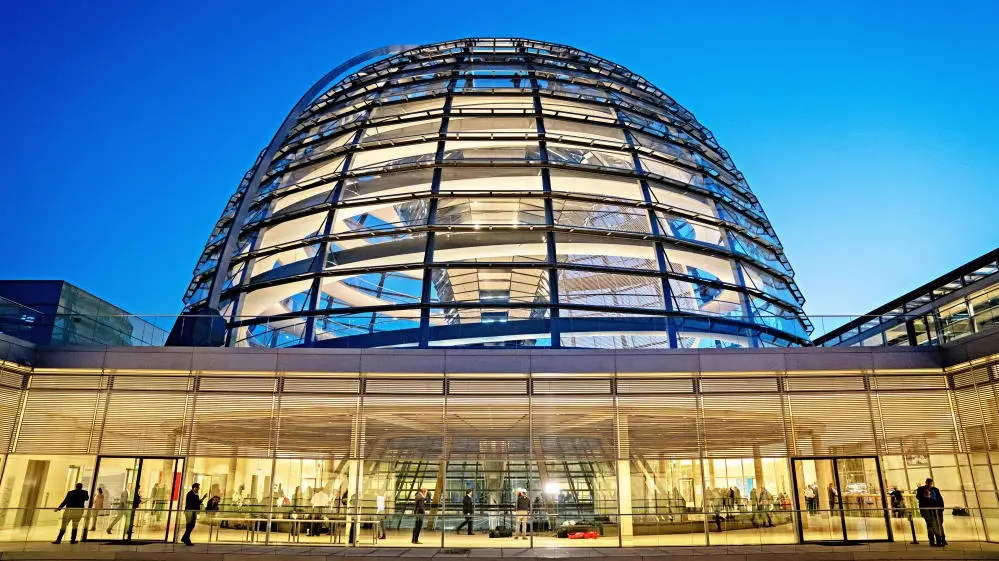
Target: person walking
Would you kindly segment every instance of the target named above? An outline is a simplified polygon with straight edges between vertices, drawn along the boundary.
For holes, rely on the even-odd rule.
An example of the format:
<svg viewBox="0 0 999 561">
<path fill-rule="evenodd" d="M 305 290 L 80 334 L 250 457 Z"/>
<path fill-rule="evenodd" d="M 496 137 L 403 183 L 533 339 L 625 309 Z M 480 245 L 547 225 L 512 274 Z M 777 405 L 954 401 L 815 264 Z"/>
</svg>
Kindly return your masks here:
<svg viewBox="0 0 999 561">
<path fill-rule="evenodd" d="M 197 515 L 200 510 L 204 496 L 199 496 L 200 484 L 194 483 L 191 489 L 187 494 L 185 498 L 185 512 L 187 520 L 185 532 L 180 540 L 188 546 L 193 546 L 191 539 L 191 534 L 196 525 Z"/>
<path fill-rule="evenodd" d="M 467 535 L 473 535 L 473 524 L 474 502 L 472 497 L 473 493 L 473 489 L 468 489 L 466 494 L 462 501 L 462 512 L 464 516 L 464 521 L 455 528 L 455 532 L 458 534 L 463 527 L 467 526 Z"/>
<path fill-rule="evenodd" d="M 519 491 L 516 503 L 516 518 L 515 516 L 516 530 L 515 538 L 529 539 L 527 535 L 529 515 L 531 507 L 531 500 L 525 491 Z"/>
<path fill-rule="evenodd" d="M 721 515 L 723 500 L 720 489 L 714 488 L 708 488 L 708 502 L 712 509 L 713 514 L 712 519 L 716 526 L 718 532 L 723 531 L 722 524 L 723 519 Z"/>
<path fill-rule="evenodd" d="M 927 478 L 924 485 L 917 488 L 916 495 L 920 512 L 926 523 L 930 546 L 935 547 L 942 547 L 947 545 L 943 528 L 943 517 L 944 501 L 932 478 Z"/>
<path fill-rule="evenodd" d="M 131 493 L 131 489 L 130 485 L 126 485 L 126 487 L 122 489 L 121 493 L 117 500 L 117 507 L 114 515 L 107 527 L 106 532 L 108 534 L 112 534 L 113 529 L 117 524 L 129 511 L 129 504 L 132 500 Z"/>
<path fill-rule="evenodd" d="M 104 507 L 105 498 L 102 487 L 98 487 L 97 494 L 93 499 L 90 512 L 90 531 L 96 531 L 97 519 Z"/>
<path fill-rule="evenodd" d="M 420 545 L 419 537 L 422 530 L 424 519 L 426 512 L 426 495 L 428 490 L 425 488 L 421 488 L 416 495 L 414 509 L 414 527 L 412 537 L 412 544 Z"/>
<path fill-rule="evenodd" d="M 83 483 L 76 483 L 74 489 L 67 492 L 66 496 L 60 504 L 55 510 L 56 512 L 65 509 L 62 517 L 61 524 L 57 538 L 51 543 L 56 544 L 60 544 L 66 530 L 67 524 L 72 523 L 71 539 L 70 543 L 74 544 L 78 543 L 77 540 L 78 528 L 80 521 L 84 514 L 89 495 L 83 488 Z"/>
<path fill-rule="evenodd" d="M 157 523 L 161 521 L 169 501 L 166 501 L 167 489 L 161 482 L 157 482 L 152 489 L 151 496 L 153 502 L 154 514 L 154 519 Z"/>
</svg>

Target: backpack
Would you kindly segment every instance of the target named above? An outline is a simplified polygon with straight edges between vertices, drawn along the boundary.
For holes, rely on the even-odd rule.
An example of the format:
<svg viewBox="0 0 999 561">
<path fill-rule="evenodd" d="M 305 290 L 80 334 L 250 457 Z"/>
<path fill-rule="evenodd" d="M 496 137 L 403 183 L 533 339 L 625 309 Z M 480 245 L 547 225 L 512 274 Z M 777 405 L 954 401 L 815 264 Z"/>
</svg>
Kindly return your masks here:
<svg viewBox="0 0 999 561">
<path fill-rule="evenodd" d="M 496 528 L 489 531 L 489 537 L 492 538 L 513 537 L 513 528 L 507 528 L 504 526 L 497 526 Z"/>
</svg>

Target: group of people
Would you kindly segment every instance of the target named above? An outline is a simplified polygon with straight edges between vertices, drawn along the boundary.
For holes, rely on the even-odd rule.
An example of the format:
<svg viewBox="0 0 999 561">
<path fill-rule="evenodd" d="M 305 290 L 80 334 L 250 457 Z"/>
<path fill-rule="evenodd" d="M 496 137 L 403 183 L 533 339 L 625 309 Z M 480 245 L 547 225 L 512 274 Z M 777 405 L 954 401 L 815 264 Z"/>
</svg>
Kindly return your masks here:
<svg viewBox="0 0 999 561">
<path fill-rule="evenodd" d="M 527 539 L 531 526 L 530 518 L 532 505 L 531 500 L 526 491 L 521 490 L 517 492 L 515 507 L 515 526 L 514 539 Z M 419 539 L 422 530 L 427 507 L 428 493 L 428 488 L 421 488 L 416 494 L 414 509 L 414 526 L 411 543 L 418 545 L 422 543 Z M 464 519 L 453 531 L 460 533 L 462 529 L 467 529 L 467 535 L 473 535 L 473 522 L 475 509 L 473 489 L 467 489 L 466 493 L 462 500 L 462 512 Z"/>
<path fill-rule="evenodd" d="M 98 487 L 97 493 L 91 502 L 89 492 L 85 491 L 82 483 L 76 483 L 73 489 L 67 492 L 63 500 L 55 510 L 56 512 L 63 511 L 59 532 L 56 539 L 51 543 L 60 544 L 65 534 L 67 527 L 71 526 L 70 544 L 78 543 L 78 531 L 80 522 L 87 513 L 88 501 L 90 508 L 88 518 L 84 523 L 85 530 L 90 526 L 89 531 L 96 531 L 97 519 L 99 515 L 105 508 L 105 495 L 102 487 Z M 130 491 L 131 487 L 127 486 L 122 492 L 119 506 L 107 529 L 107 534 L 111 533 L 115 525 L 124 517 L 128 517 L 129 526 L 136 510 L 141 502 L 137 488 L 133 500 Z M 126 507 L 132 499 L 131 509 Z"/>
<path fill-rule="evenodd" d="M 941 547 L 947 544 L 943 527 L 944 501 L 940 492 L 935 486 L 932 478 L 926 478 L 925 483 L 914 490 L 920 516 L 925 520 L 930 546 Z M 893 518 L 904 518 L 906 514 L 906 507 L 903 493 L 897 486 L 891 485 L 887 493 Z M 808 513 L 814 514 L 818 513 L 819 503 L 818 485 L 813 483 L 806 486 L 803 490 L 803 495 Z M 829 483 L 826 489 L 830 510 L 841 509 L 840 494 L 833 483 Z"/>
<path fill-rule="evenodd" d="M 71 527 L 70 544 L 77 544 L 80 521 L 84 519 L 89 504 L 89 517 L 84 523 L 85 530 L 96 531 L 97 519 L 105 507 L 105 495 L 102 487 L 98 487 L 97 493 L 91 502 L 89 492 L 85 491 L 82 483 L 76 483 L 73 489 L 67 492 L 63 500 L 54 511 L 63 512 L 59 532 L 52 544 L 60 544 L 66 532 L 67 527 Z M 125 485 L 118 499 L 118 506 L 106 529 L 106 534 L 111 534 L 116 526 L 123 518 L 127 527 L 131 527 L 137 510 L 144 501 L 137 485 L 133 494 L 131 485 Z M 186 544 L 191 546 L 190 534 L 196 524 L 197 514 L 200 510 L 205 497 L 196 495 L 201 486 L 196 483 L 186 497 L 185 508 L 187 519 L 187 530 L 181 540 Z M 213 497 L 206 510 L 218 510 L 218 497 Z"/>
<path fill-rule="evenodd" d="M 712 521 L 719 532 L 723 530 L 722 521 L 738 513 L 751 512 L 750 519 L 755 527 L 774 527 L 772 511 L 790 508 L 790 499 L 785 493 L 779 493 L 776 498 L 766 487 L 753 487 L 750 492 L 747 503 L 738 487 L 733 486 L 729 488 L 707 488 L 707 503 L 711 506 L 712 514 Z"/>
<path fill-rule="evenodd" d="M 809 514 L 817 514 L 819 507 L 819 489 L 817 484 L 813 482 L 805 486 L 803 490 L 803 495 L 805 502 L 806 509 Z"/>
<path fill-rule="evenodd" d="M 813 482 L 805 486 L 802 491 L 806 509 L 809 514 L 817 514 L 819 510 L 820 498 L 820 492 L 817 483 Z M 836 509 L 841 507 L 839 492 L 834 483 L 830 482 L 827 486 L 826 491 L 828 503 L 830 509 Z"/>
<path fill-rule="evenodd" d="M 936 547 L 947 545 L 943 527 L 944 499 L 929 477 L 915 492 L 920 514 L 926 523 L 930 545 Z M 78 483 L 67 494 L 55 511 L 64 511 L 55 544 L 61 543 L 68 526 L 72 526 L 70 544 L 78 543 L 78 527 L 86 512 L 90 498 L 82 483 Z M 784 508 L 784 494 L 775 499 L 766 487 L 754 487 L 750 493 L 754 526 L 774 527 L 770 512 L 776 508 Z M 745 511 L 739 488 L 732 487 L 728 489 L 708 489 L 708 499 L 718 531 L 722 530 L 722 512 Z M 207 495 L 200 495 L 200 484 L 195 482 L 185 497 L 184 505 L 186 525 L 181 541 L 188 546 L 192 546 L 191 536 Z M 109 535 L 118 521 L 127 516 L 126 525 L 131 526 L 136 511 L 143 501 L 137 485 L 133 495 L 129 485 L 122 490 L 117 511 L 106 529 Z M 531 499 L 525 491 L 518 491 L 516 499 L 515 528 L 514 539 L 526 539 L 530 528 Z M 414 524 L 411 543 L 418 545 L 427 512 L 428 489 L 424 487 L 416 493 L 414 508 Z M 473 535 L 473 517 L 475 509 L 472 489 L 468 489 L 462 503 L 463 522 L 455 528 L 456 533 L 467 527 L 467 535 Z M 803 494 L 808 512 L 813 515 L 818 509 L 818 486 L 814 482 L 804 487 Z M 96 517 L 104 507 L 104 489 L 99 487 L 90 507 L 90 531 L 96 530 Z M 903 493 L 893 485 L 888 494 L 895 517 L 901 517 L 904 507 Z M 827 489 L 829 503 L 833 509 L 840 505 L 838 491 L 831 482 Z M 214 493 L 205 511 L 218 511 L 220 498 Z M 313 495 L 313 503 L 322 503 L 326 494 L 321 491 Z M 355 524 L 351 524 L 350 543 L 356 540 Z M 348 504 L 345 492 L 341 502 Z M 131 508 L 125 508 L 130 500 Z"/>
</svg>

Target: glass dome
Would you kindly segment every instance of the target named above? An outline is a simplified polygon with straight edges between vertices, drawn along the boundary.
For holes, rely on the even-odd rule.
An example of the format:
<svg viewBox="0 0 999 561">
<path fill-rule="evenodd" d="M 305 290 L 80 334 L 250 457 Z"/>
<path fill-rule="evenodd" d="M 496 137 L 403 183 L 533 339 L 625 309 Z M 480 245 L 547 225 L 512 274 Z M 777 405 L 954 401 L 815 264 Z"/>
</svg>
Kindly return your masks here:
<svg viewBox="0 0 999 561">
<path fill-rule="evenodd" d="M 790 266 L 762 207 L 725 151 L 691 113 L 642 78 L 613 63 L 570 47 L 522 39 L 467 39 L 413 48 L 370 64 L 300 104 L 231 197 L 205 248 L 184 301 L 188 311 L 217 309 L 227 321 L 229 346 L 683 348 L 805 345 L 810 328 Z"/>
</svg>

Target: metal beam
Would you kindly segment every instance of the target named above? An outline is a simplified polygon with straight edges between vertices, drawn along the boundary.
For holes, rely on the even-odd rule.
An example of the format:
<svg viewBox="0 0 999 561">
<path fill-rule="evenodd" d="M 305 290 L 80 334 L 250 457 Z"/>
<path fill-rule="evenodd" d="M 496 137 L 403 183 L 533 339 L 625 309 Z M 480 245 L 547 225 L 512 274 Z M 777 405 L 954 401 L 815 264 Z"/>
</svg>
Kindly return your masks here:
<svg viewBox="0 0 999 561">
<path fill-rule="evenodd" d="M 246 214 L 259 189 L 262 178 L 268 169 L 275 155 L 289 132 L 295 125 L 302 114 L 320 94 L 327 90 L 330 84 L 339 78 L 343 73 L 360 64 L 383 56 L 400 53 L 418 47 L 414 45 L 392 45 L 371 50 L 356 56 L 337 66 L 317 81 L 296 104 L 273 137 L 257 162 L 250 181 L 242 197 L 223 246 L 212 282 L 208 299 L 208 307 L 214 309 L 218 307 L 222 288 Z"/>
</svg>

